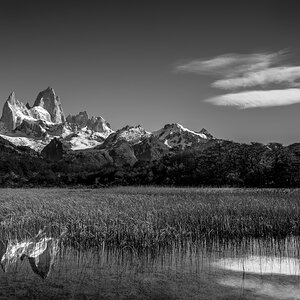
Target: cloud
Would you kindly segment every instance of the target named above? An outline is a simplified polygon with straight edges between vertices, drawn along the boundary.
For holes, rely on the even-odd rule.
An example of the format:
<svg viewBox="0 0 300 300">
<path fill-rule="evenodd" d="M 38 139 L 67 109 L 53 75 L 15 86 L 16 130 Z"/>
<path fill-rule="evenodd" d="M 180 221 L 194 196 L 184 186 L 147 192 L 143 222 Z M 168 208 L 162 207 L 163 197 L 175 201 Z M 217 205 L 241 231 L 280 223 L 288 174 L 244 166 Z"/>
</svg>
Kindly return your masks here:
<svg viewBox="0 0 300 300">
<path fill-rule="evenodd" d="M 247 55 L 245 54 L 234 54 L 234 53 L 218 56 L 214 58 L 205 60 L 201 59 L 191 61 L 177 66 L 175 71 L 182 72 L 186 72 L 199 74 L 204 75 L 219 75 L 224 76 L 228 78 L 238 76 L 247 72 L 252 72 L 265 69 L 277 63 L 285 58 L 286 52 L 285 50 L 273 53 L 259 53 Z"/>
<path fill-rule="evenodd" d="M 295 81 L 300 78 L 300 66 L 284 66 L 280 67 L 269 68 L 264 70 L 260 70 L 255 72 L 249 72 L 240 77 L 230 78 L 218 80 L 212 83 L 213 87 L 224 89 L 233 89 L 249 87 L 258 86 L 265 86 L 269 84 L 286 84 L 290 87 L 295 87 L 300 85 L 300 82 Z"/>
<path fill-rule="evenodd" d="M 229 90 L 244 89 L 256 87 L 265 88 L 269 85 L 275 86 L 280 85 L 277 89 L 267 90 L 247 90 L 215 96 L 204 101 L 215 105 L 226 106 L 230 106 L 242 109 L 258 107 L 266 107 L 290 105 L 296 103 L 300 103 L 300 66 L 282 65 L 282 61 L 287 58 L 287 50 L 270 53 L 238 54 L 228 54 L 222 55 L 209 59 L 200 59 L 191 61 L 177 66 L 176 71 L 194 73 L 201 75 L 207 75 L 220 77 L 211 84 L 214 88 Z M 287 89 L 282 89 L 284 85 Z"/>
<path fill-rule="evenodd" d="M 204 101 L 212 104 L 222 106 L 231 106 L 236 107 L 242 109 L 260 107 L 267 107 L 288 105 L 300 103 L 300 89 L 294 88 L 289 89 L 278 90 L 256 91 L 248 91 L 236 93 L 231 93 L 210 98 Z"/>
</svg>

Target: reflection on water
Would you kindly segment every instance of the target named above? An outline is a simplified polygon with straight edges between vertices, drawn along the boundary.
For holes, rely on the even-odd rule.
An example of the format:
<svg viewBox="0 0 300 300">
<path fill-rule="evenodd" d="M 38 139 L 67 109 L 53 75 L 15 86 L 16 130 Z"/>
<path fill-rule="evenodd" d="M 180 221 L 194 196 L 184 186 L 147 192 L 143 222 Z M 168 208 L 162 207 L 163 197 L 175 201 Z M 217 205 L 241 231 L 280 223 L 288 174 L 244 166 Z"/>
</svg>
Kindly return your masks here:
<svg viewBox="0 0 300 300">
<path fill-rule="evenodd" d="M 233 271 L 231 276 L 225 276 L 217 281 L 219 284 L 231 288 L 247 290 L 258 296 L 266 296 L 272 299 L 300 299 L 300 289 L 299 280 L 295 279 L 297 283 L 291 284 L 291 278 L 295 278 L 300 275 L 300 267 L 299 258 L 288 257 L 264 256 L 251 255 L 244 257 L 219 259 L 212 264 L 214 266 L 220 269 Z M 274 275 L 281 279 L 277 280 L 271 276 Z M 259 275 L 259 279 L 252 275 Z M 242 273 L 242 277 L 237 275 Z M 246 275 L 251 275 L 250 278 Z"/>
<path fill-rule="evenodd" d="M 4 272 L 7 272 L 12 265 L 16 264 L 18 260 L 22 261 L 27 258 L 34 273 L 35 273 L 44 279 L 49 275 L 52 266 L 53 266 L 56 254 L 57 255 L 59 238 L 55 239 L 54 238 L 46 237 L 46 233 L 41 230 L 34 238 L 25 240 L 20 242 L 16 241 L 11 241 L 7 242 L 5 248 L 2 242 L 1 253 L 1 266 Z"/>
<path fill-rule="evenodd" d="M 252 240 L 237 244 L 232 242 L 223 243 L 197 244 L 192 243 L 178 244 L 166 249 L 158 249 L 154 252 L 144 252 L 139 254 L 128 246 L 122 249 L 107 249 L 103 247 L 97 250 L 93 249 L 79 251 L 71 247 L 61 246 L 60 238 L 51 238 L 40 232 L 35 238 L 24 241 L 0 243 L 1 264 L 4 272 L 0 272 L 0 299 L 206 299 L 300 299 L 299 272 L 299 256 L 295 241 L 291 240 L 280 244 Z"/>
<path fill-rule="evenodd" d="M 246 279 L 231 277 L 219 280 L 220 284 L 228 287 L 237 288 L 242 288 L 250 291 L 258 297 L 259 295 L 263 296 L 267 296 L 273 299 L 300 299 L 300 287 L 295 285 L 287 284 L 282 284 L 274 283 L 262 280 L 254 279 Z"/>
<path fill-rule="evenodd" d="M 44 239 L 41 243 L 45 244 L 44 249 L 40 254 L 36 254 L 35 256 L 31 255 L 26 255 L 30 264 L 33 271 L 35 273 L 44 279 L 48 276 L 52 267 L 54 263 L 56 254 L 57 252 L 57 241 L 53 239 Z M 22 256 L 21 259 L 24 259 L 24 256 Z"/>
<path fill-rule="evenodd" d="M 213 265 L 220 268 L 231 270 L 237 272 L 241 272 L 261 274 L 276 274 L 285 275 L 300 276 L 300 266 L 298 258 L 279 257 L 257 256 L 250 256 L 243 258 L 229 258 L 221 259 L 214 263 Z"/>
</svg>

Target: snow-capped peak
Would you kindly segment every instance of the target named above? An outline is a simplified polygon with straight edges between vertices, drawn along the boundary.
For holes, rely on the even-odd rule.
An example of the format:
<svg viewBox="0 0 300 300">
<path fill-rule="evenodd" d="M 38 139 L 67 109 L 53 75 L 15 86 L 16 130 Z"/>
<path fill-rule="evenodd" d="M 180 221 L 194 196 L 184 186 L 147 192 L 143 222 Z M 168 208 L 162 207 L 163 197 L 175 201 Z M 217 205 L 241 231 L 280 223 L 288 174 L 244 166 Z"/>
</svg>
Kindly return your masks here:
<svg viewBox="0 0 300 300">
<path fill-rule="evenodd" d="M 140 142 L 142 138 L 146 136 L 150 136 L 151 134 L 144 129 L 144 128 L 139 125 L 135 126 L 130 126 L 128 125 L 118 130 L 114 133 L 109 136 L 105 141 L 103 145 L 105 147 L 110 147 L 115 144 L 120 140 L 124 140 L 130 143 L 131 144 L 135 144 Z"/>
<path fill-rule="evenodd" d="M 159 148 L 167 147 L 177 149 L 182 149 L 202 143 L 214 137 L 204 128 L 200 131 L 194 131 L 189 129 L 178 123 L 167 124 L 161 129 L 151 133 L 146 131 L 141 125 L 133 126 L 126 126 L 116 131 L 112 130 L 109 123 L 104 120 L 101 116 L 93 117 L 89 117 L 86 111 L 80 112 L 79 114 L 65 118 L 59 97 L 55 95 L 54 89 L 49 87 L 38 94 L 38 95 L 32 107 L 28 102 L 26 105 L 17 99 L 14 92 L 11 93 L 4 105 L 2 116 L 0 120 L 0 135 L 17 145 L 27 145 L 39 151 L 55 137 L 60 139 L 62 143 L 67 144 L 69 148 L 73 150 L 91 148 L 99 145 L 100 149 L 113 147 L 118 144 L 128 144 L 132 146 L 141 144 L 144 148 L 147 138 L 151 138 L 158 139 L 160 144 Z"/>
<path fill-rule="evenodd" d="M 198 133 L 182 126 L 181 124 L 175 123 L 176 127 L 180 129 L 179 130 L 186 132 L 188 132 L 192 134 L 194 134 L 204 139 L 208 138 L 207 137 L 206 135 L 202 133 Z"/>
<path fill-rule="evenodd" d="M 0 134 L 8 139 L 16 145 L 27 145 L 39 151 L 55 137 L 60 138 L 62 142 L 66 142 L 71 149 L 80 149 L 91 148 L 102 143 L 104 139 L 114 132 L 106 121 L 101 117 L 95 117 L 89 118 L 86 112 L 82 112 L 75 116 L 69 116 L 66 123 L 59 97 L 55 95 L 54 89 L 49 87 L 39 93 L 32 107 L 27 103 L 26 105 L 17 99 L 14 92 L 11 93 L 4 105 L 2 116 L 0 122 Z"/>
<path fill-rule="evenodd" d="M 155 136 L 160 140 L 164 142 L 164 144 L 171 148 L 175 147 L 184 149 L 185 148 L 191 146 L 204 140 L 206 140 L 211 137 L 209 137 L 203 133 L 199 132 L 196 132 L 187 128 L 186 128 L 180 124 L 176 123 L 172 123 L 174 124 L 167 124 L 161 129 L 151 133 Z"/>
</svg>

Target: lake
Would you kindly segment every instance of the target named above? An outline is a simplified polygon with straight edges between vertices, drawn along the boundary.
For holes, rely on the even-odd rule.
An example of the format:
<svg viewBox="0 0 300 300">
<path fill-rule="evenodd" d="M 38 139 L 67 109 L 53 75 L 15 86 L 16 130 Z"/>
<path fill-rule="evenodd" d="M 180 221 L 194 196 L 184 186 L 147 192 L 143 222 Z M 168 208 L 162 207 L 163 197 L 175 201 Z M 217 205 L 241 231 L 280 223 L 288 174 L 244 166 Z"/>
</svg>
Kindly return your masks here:
<svg viewBox="0 0 300 300">
<path fill-rule="evenodd" d="M 0 299 L 300 299 L 300 285 L 299 240 L 295 238 L 287 238 L 281 241 L 273 240 L 251 239 L 238 241 L 225 241 L 196 243 L 190 242 L 180 243 L 150 251 L 145 251 L 138 253 L 133 247 L 127 247 L 116 249 L 103 246 L 96 249 L 82 250 L 61 243 L 44 235 L 37 238 L 33 242 L 20 241 L 9 246 L 2 261 L 2 269 L 0 273 Z"/>
<path fill-rule="evenodd" d="M 206 299 L 300 299 L 299 270 L 300 246 L 300 189 L 230 189 L 151 187 L 116 187 L 104 189 L 2 189 L 0 195 L 0 299 Z"/>
</svg>

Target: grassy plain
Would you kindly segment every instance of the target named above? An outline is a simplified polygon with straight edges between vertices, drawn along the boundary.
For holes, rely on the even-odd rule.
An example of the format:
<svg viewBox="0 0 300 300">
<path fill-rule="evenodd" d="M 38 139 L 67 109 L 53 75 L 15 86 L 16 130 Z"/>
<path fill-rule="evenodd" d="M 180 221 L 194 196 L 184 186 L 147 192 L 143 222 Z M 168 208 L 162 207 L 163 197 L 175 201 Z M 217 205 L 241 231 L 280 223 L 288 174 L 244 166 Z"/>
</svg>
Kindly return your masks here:
<svg viewBox="0 0 300 300">
<path fill-rule="evenodd" d="M 126 247 L 131 247 L 137 250 L 165 246 L 175 243 L 205 241 L 238 241 L 244 239 L 258 238 L 279 240 L 291 236 L 300 237 L 300 190 L 260 189 L 171 188 L 157 187 L 119 187 L 103 189 L 0 189 L 0 238 L 3 242 L 8 239 L 32 237 L 42 228 L 46 227 L 49 234 L 58 235 L 66 229 L 66 241 L 75 247 L 84 248 L 109 246 Z"/>
</svg>

